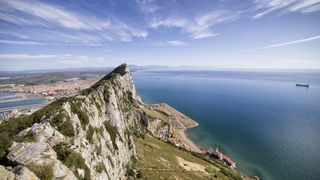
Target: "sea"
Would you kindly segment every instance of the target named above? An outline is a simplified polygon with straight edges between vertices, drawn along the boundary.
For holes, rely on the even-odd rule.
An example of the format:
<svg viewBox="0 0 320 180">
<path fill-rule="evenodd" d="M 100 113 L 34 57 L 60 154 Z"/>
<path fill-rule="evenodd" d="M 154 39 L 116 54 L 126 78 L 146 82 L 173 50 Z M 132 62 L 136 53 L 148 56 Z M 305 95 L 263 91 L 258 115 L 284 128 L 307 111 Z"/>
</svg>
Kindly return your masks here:
<svg viewBox="0 0 320 180">
<path fill-rule="evenodd" d="M 12 108 L 25 106 L 32 105 L 37 105 L 42 104 L 46 102 L 44 98 L 34 95 L 28 94 L 12 93 L 4 92 L 0 92 L 0 111 L 2 107 L 3 108 Z M 20 99 L 24 98 L 21 96 L 26 96 L 29 98 L 22 100 Z"/>
<path fill-rule="evenodd" d="M 320 179 L 320 71 L 310 70 L 282 70 L 272 71 L 268 70 L 250 71 L 205 71 L 183 70 L 134 71 L 133 76 L 138 93 L 146 103 L 167 103 L 198 122 L 200 126 L 187 130 L 187 136 L 196 144 L 203 147 L 216 147 L 236 161 L 237 168 L 249 176 L 258 176 L 264 180 L 315 180 Z M 296 86 L 296 83 L 309 84 L 309 88 Z"/>
</svg>

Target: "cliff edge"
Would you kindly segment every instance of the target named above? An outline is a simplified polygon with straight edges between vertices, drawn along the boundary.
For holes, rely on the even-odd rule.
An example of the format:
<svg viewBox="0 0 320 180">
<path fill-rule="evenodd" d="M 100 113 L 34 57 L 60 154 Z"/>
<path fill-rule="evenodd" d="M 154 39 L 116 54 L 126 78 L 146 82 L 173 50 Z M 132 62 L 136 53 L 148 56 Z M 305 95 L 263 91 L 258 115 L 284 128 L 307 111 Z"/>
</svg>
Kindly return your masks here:
<svg viewBox="0 0 320 180">
<path fill-rule="evenodd" d="M 169 128 L 169 117 L 164 114 L 154 110 L 142 102 L 136 92 L 134 84 L 127 65 L 122 64 L 91 87 L 85 90 L 76 96 L 63 98 L 52 103 L 28 116 L 23 116 L 16 119 L 12 119 L 0 125 L 0 176 L 6 179 L 116 179 L 149 178 L 140 174 L 144 170 L 137 168 L 137 160 L 140 167 L 142 161 L 137 154 L 136 141 L 139 147 L 143 147 L 144 136 L 147 134 L 149 138 L 167 139 Z M 139 149 L 138 153 L 149 153 L 143 151 Z M 166 148 L 176 148 L 170 145 Z"/>
</svg>

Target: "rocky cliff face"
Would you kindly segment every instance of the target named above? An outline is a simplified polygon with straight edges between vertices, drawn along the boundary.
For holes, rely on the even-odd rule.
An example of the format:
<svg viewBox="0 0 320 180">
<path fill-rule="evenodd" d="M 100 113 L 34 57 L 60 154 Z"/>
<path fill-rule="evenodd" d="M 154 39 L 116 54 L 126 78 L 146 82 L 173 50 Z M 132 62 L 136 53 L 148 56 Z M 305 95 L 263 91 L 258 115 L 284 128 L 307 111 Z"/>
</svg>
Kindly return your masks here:
<svg viewBox="0 0 320 180">
<path fill-rule="evenodd" d="M 0 173 L 7 175 L 9 179 L 15 178 L 18 179 L 78 179 L 126 179 L 131 166 L 136 161 L 136 150 L 133 141 L 133 136 L 142 136 L 147 131 L 156 136 L 165 139 L 168 129 L 168 117 L 152 110 L 146 105 L 142 103 L 137 94 L 129 71 L 127 65 L 123 64 L 110 73 L 90 88 L 75 97 L 65 98 L 53 103 L 29 116 L 19 118 L 10 121 L 1 125 L 0 129 L 1 135 L 0 146 L 1 164 L 5 165 L 0 167 Z"/>
</svg>

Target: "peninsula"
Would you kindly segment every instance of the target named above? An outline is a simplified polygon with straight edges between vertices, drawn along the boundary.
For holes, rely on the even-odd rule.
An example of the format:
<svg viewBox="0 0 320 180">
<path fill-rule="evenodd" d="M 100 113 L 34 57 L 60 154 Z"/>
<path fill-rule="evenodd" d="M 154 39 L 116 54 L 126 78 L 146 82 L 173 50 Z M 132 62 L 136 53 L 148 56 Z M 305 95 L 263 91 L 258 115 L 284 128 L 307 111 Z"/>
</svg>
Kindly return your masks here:
<svg viewBox="0 0 320 180">
<path fill-rule="evenodd" d="M 20 116 L 16 118 L 12 118 L 0 125 L 0 175 L 6 179 L 145 179 L 252 179 L 237 170 L 200 153 L 198 147 L 188 140 L 184 134 L 185 129 L 197 126 L 197 123 L 168 105 L 162 104 L 148 105 L 142 102 L 136 91 L 132 78 L 127 65 L 122 64 L 89 88 L 74 96 L 65 97 L 53 102 L 28 116 Z"/>
</svg>

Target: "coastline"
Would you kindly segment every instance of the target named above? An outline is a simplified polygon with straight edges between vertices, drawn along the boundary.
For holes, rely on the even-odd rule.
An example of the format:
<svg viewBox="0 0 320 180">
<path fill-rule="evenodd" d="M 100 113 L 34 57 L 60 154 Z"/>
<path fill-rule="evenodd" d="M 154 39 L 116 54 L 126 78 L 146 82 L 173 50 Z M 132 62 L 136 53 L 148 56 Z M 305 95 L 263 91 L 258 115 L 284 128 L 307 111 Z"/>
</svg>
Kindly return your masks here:
<svg viewBox="0 0 320 180">
<path fill-rule="evenodd" d="M 157 104 L 152 104 L 151 106 L 155 109 L 164 113 L 170 117 L 171 124 L 173 129 L 173 133 L 181 142 L 187 146 L 187 148 L 194 152 L 201 153 L 202 151 L 196 144 L 187 137 L 186 130 L 189 129 L 199 126 L 199 123 L 185 115 L 169 105 L 165 103 L 161 103 Z"/>
<path fill-rule="evenodd" d="M 224 154 L 217 149 L 219 148 L 210 148 L 208 149 L 197 146 L 192 140 L 187 137 L 186 130 L 192 128 L 199 126 L 199 123 L 180 112 L 175 109 L 167 104 L 163 103 L 159 104 L 154 104 L 150 106 L 156 111 L 160 111 L 165 114 L 169 117 L 169 124 L 168 141 L 178 147 L 181 147 L 193 152 L 199 153 L 203 154 L 208 155 L 218 160 L 223 162 L 226 165 L 233 169 L 236 168 L 236 162 L 231 158 L 228 155 Z"/>
</svg>

